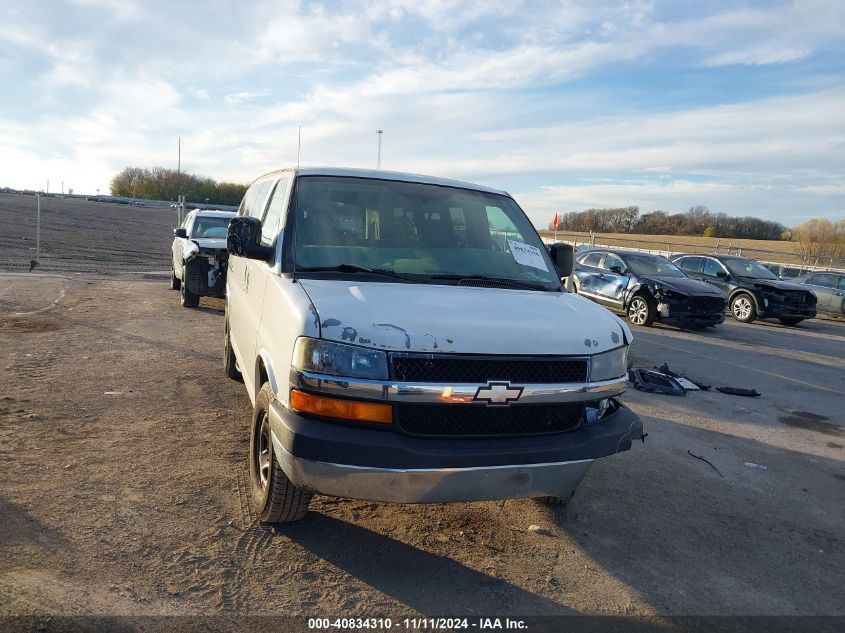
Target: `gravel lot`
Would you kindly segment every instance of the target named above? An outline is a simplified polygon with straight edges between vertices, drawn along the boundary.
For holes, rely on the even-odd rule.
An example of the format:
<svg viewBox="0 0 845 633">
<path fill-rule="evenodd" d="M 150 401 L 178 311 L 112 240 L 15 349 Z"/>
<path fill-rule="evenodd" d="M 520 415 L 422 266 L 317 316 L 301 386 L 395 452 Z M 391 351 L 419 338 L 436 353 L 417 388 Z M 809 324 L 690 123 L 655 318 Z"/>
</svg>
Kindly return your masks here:
<svg viewBox="0 0 845 633">
<path fill-rule="evenodd" d="M 199 310 L 183 310 L 162 275 L 97 274 L 125 260 L 119 249 L 93 261 L 69 219 L 66 238 L 85 252 L 57 242 L 52 252 L 67 252 L 69 271 L 91 265 L 83 274 L 0 273 L 0 614 L 200 614 L 241 613 L 370 616 L 421 614 L 625 614 L 844 615 L 845 437 L 841 413 L 845 388 L 845 323 L 816 320 L 797 328 L 729 322 L 711 331 L 691 333 L 663 327 L 635 330 L 634 360 L 647 366 L 664 363 L 710 384 L 757 388 L 763 397 L 752 399 L 702 391 L 682 398 L 629 391 L 623 400 L 643 418 L 648 438 L 629 452 L 595 463 L 566 513 L 527 500 L 430 506 L 393 505 L 319 497 L 303 522 L 273 530 L 255 524 L 245 502 L 243 477 L 250 406 L 242 385 L 224 379 L 219 349 L 223 324 L 220 302 L 203 299 Z M 156 247 L 162 255 L 147 259 L 146 271 L 165 269 L 170 222 L 145 215 L 132 250 Z M 79 214 L 89 227 L 135 220 L 132 209 L 119 208 L 106 218 L 96 210 Z"/>
</svg>

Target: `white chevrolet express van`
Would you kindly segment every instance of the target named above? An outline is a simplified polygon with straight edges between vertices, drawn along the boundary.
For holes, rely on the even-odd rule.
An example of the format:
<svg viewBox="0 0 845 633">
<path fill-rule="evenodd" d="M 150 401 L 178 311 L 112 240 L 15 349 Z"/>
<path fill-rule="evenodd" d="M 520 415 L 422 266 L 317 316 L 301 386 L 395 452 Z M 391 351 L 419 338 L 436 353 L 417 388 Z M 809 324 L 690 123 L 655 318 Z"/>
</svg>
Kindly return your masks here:
<svg viewBox="0 0 845 633">
<path fill-rule="evenodd" d="M 467 183 L 400 173 L 331 168 L 300 168 L 270 173 L 253 182 L 228 230 L 229 263 L 225 323 L 224 367 L 230 378 L 242 377 L 254 406 L 249 459 L 251 497 L 262 522 L 286 522 L 303 518 L 313 493 L 379 501 L 421 503 L 532 497 L 565 504 L 594 460 L 626 450 L 644 435 L 640 421 L 614 398 L 627 388 L 627 351 L 633 335 L 625 324 L 604 308 L 564 290 L 559 279 L 572 271 L 572 249 L 556 244 L 548 253 L 528 218 L 507 193 Z"/>
</svg>

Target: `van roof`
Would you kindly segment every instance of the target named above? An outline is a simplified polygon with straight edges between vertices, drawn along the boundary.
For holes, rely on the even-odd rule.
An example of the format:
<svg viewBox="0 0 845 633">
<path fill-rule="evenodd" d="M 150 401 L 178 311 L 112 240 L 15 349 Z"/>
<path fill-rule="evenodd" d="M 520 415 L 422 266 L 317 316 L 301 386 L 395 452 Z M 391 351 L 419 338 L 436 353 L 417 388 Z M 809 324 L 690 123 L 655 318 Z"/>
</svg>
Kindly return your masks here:
<svg viewBox="0 0 845 633">
<path fill-rule="evenodd" d="M 294 176 L 333 176 L 365 178 L 429 184 L 459 188 L 507 196 L 511 197 L 508 192 L 468 182 L 404 172 L 337 167 L 301 167 L 297 168 L 287 168 L 267 173 L 256 179 L 258 181 L 275 175 L 290 174 Z"/>
</svg>

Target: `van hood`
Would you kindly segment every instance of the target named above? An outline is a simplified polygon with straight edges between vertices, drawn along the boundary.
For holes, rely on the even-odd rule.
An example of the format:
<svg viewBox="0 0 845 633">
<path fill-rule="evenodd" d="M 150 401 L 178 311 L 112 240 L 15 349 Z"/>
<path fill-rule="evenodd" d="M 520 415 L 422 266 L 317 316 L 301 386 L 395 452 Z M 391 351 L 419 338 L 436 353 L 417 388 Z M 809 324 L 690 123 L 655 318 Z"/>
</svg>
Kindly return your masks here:
<svg viewBox="0 0 845 633">
<path fill-rule="evenodd" d="M 632 340 L 631 332 L 620 319 L 604 308 L 572 293 L 482 288 L 460 286 L 303 279 L 299 282 L 308 294 L 317 312 L 321 335 L 324 339 L 395 351 L 482 354 L 555 354 L 566 355 L 593 354 L 612 349 Z"/>
</svg>

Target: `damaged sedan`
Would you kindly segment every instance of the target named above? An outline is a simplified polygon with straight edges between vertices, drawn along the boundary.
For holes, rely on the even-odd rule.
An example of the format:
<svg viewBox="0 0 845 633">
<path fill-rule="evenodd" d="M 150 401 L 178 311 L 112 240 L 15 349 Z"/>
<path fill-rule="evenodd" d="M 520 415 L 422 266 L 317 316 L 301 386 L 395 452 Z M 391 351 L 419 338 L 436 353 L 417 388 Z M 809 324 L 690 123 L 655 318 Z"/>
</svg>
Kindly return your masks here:
<svg viewBox="0 0 845 633">
<path fill-rule="evenodd" d="M 174 230 L 174 239 L 172 245 L 172 265 L 170 281 L 170 289 L 180 290 L 181 304 L 185 307 L 197 307 L 200 296 L 224 297 L 225 293 L 228 258 L 226 247 L 226 239 L 228 223 L 236 215 L 232 212 L 195 209 L 187 214 L 181 226 Z"/>
<path fill-rule="evenodd" d="M 662 256 L 641 252 L 618 250 L 596 250 L 586 251 L 577 257 L 573 281 L 575 291 L 611 309 L 625 312 L 632 324 L 649 327 L 655 320 L 682 327 L 699 327 L 714 326 L 723 322 L 725 318 L 726 296 L 718 289 L 706 283 L 688 278 L 679 268 Z"/>
<path fill-rule="evenodd" d="M 729 298 L 730 312 L 737 321 L 748 323 L 760 318 L 776 318 L 785 325 L 796 325 L 802 321 L 816 316 L 817 297 L 807 286 L 782 280 L 761 263 L 749 258 L 733 255 L 683 255 L 674 256 L 673 261 L 691 277 L 708 283 L 724 292 Z"/>
</svg>

